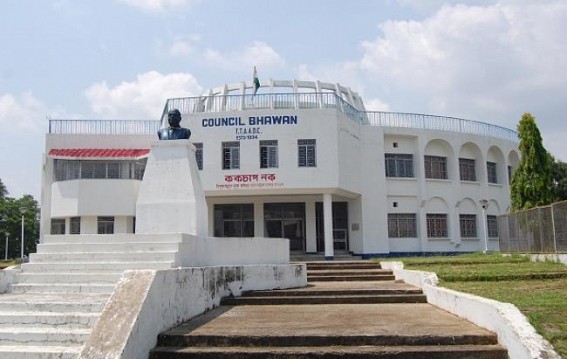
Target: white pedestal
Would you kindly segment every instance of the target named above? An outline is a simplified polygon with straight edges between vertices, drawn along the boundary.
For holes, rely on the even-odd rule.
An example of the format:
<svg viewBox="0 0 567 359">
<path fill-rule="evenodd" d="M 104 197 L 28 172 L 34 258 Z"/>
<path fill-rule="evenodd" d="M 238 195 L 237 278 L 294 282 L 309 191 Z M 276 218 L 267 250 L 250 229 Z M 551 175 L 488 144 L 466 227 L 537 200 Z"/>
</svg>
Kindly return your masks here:
<svg viewBox="0 0 567 359">
<path fill-rule="evenodd" d="M 207 205 L 202 187 L 195 157 L 195 148 L 189 140 L 177 140 L 159 141 L 152 142 L 150 155 L 148 160 L 136 203 L 136 233 L 183 233 L 206 237 L 208 228 Z"/>
</svg>

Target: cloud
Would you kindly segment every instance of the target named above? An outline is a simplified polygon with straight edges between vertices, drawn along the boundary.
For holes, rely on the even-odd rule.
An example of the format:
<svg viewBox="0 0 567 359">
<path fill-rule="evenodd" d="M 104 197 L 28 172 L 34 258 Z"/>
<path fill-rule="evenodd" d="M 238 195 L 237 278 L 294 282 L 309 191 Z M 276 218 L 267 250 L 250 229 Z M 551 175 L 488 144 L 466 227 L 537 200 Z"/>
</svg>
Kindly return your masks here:
<svg viewBox="0 0 567 359">
<path fill-rule="evenodd" d="M 187 6 L 200 0 L 116 0 L 116 1 L 150 12 L 157 12 L 179 8 Z"/>
<path fill-rule="evenodd" d="M 240 50 L 225 53 L 212 49 L 204 49 L 204 60 L 211 66 L 231 70 L 246 68 L 256 65 L 260 74 L 263 68 L 276 68 L 283 67 L 285 63 L 284 59 L 271 47 L 263 42 L 255 41 Z"/>
<path fill-rule="evenodd" d="M 379 99 L 372 99 L 365 101 L 365 109 L 368 111 L 382 111 L 386 112 L 390 111 L 390 106 L 386 103 Z"/>
<path fill-rule="evenodd" d="M 105 81 L 94 84 L 83 92 L 90 103 L 91 110 L 97 115 L 108 118 L 126 118 L 155 119 L 160 117 L 165 101 L 169 98 L 197 96 L 201 94 L 203 90 L 196 80 L 191 74 L 183 73 L 162 74 L 156 71 L 151 71 L 138 75 L 134 82 L 125 82 L 110 88 Z"/>
<path fill-rule="evenodd" d="M 36 133 L 44 133 L 46 126 L 46 120 L 45 116 L 50 113 L 47 106 L 32 94 L 31 90 L 20 94 L 15 94 L 7 93 L 0 95 L 0 132 L 4 134 L 17 133 L 22 131 Z"/>
<path fill-rule="evenodd" d="M 199 35 L 193 34 L 194 35 L 180 37 L 176 40 L 174 42 L 167 50 L 168 54 L 173 57 L 181 57 L 189 55 L 197 52 L 197 48 L 199 43 L 201 39 Z"/>
<path fill-rule="evenodd" d="M 435 14 L 421 21 L 388 21 L 380 25 L 382 35 L 373 40 L 362 42 L 363 54 L 359 62 L 360 69 L 369 74 L 378 82 L 387 81 L 401 91 L 407 91 L 423 98 L 429 109 L 435 112 L 455 112 L 468 107 L 470 113 L 487 114 L 508 114 L 531 93 L 531 103 L 538 107 L 546 95 L 559 91 L 564 92 L 567 84 L 567 44 L 562 37 L 567 31 L 567 4 L 563 1 L 542 2 L 513 2 L 497 3 L 490 6 L 444 5 Z"/>
</svg>

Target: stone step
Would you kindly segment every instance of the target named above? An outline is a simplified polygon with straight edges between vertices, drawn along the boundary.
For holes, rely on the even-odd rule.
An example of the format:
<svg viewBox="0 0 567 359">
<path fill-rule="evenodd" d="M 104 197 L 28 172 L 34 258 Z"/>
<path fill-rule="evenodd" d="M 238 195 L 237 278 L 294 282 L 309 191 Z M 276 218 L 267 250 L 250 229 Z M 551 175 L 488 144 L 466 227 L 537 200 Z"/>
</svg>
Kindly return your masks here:
<svg viewBox="0 0 567 359">
<path fill-rule="evenodd" d="M 112 294 L 115 284 L 83 283 L 75 283 L 71 284 L 61 283 L 54 284 L 32 283 L 25 283 L 19 284 L 12 284 L 12 293 L 89 293 Z"/>
<path fill-rule="evenodd" d="M 85 329 L 91 328 L 97 321 L 101 313 L 73 313 L 69 312 L 65 313 L 43 312 L 38 311 L 22 312 L 4 312 L 0 311 L 0 325 L 8 325 L 12 328 L 19 328 L 26 325 L 33 325 L 39 327 L 48 326 L 59 327 Z"/>
<path fill-rule="evenodd" d="M 339 275 L 312 275 L 308 273 L 307 276 L 307 282 L 328 281 L 390 281 L 395 280 L 395 275 L 351 275 L 347 276 Z"/>
<path fill-rule="evenodd" d="M 428 298 L 423 294 L 407 294 L 395 295 L 391 294 L 383 295 L 344 295 L 335 296 L 325 295 L 294 296 L 268 297 L 255 297 L 251 296 L 241 297 L 232 297 L 222 298 L 221 305 L 289 305 L 320 304 L 361 304 L 384 303 L 426 303 Z"/>
<path fill-rule="evenodd" d="M 96 313 L 101 312 L 110 295 L 102 294 L 83 293 L 79 294 L 55 293 L 10 293 L 0 295 L 0 311 L 5 312 L 40 312 L 63 313 L 71 312 L 92 313 Z"/>
<path fill-rule="evenodd" d="M 72 263 L 81 262 L 138 262 L 147 260 L 156 261 L 168 261 L 175 262 L 177 251 L 167 251 L 153 252 L 141 251 L 115 252 L 108 250 L 107 251 L 80 253 L 34 253 L 30 254 L 30 262 L 33 263 L 60 262 L 68 262 Z"/>
<path fill-rule="evenodd" d="M 82 345 L 50 346 L 33 346 L 29 345 L 22 346 L 12 345 L 8 346 L 4 345 L 0 345 L 0 358 L 5 359 L 44 359 L 48 358 L 53 359 L 76 359 L 80 353 Z"/>
<path fill-rule="evenodd" d="M 307 262 L 305 267 L 309 270 L 317 270 L 350 269 L 380 269 L 381 267 L 380 263 L 376 262 Z"/>
<path fill-rule="evenodd" d="M 446 336 L 426 335 L 414 336 L 401 334 L 386 334 L 344 335 L 337 333 L 333 335 L 310 335 L 303 333 L 296 335 L 262 335 L 252 336 L 235 333 L 231 335 L 202 335 L 194 334 L 184 335 L 162 334 L 158 336 L 158 346 L 193 347 L 229 347 L 233 346 L 256 347 L 314 346 L 318 347 L 329 346 L 440 346 L 467 345 L 494 345 L 498 343 L 495 335 L 460 335 L 456 332 Z"/>
<path fill-rule="evenodd" d="M 109 284 L 116 284 L 122 276 L 122 272 L 115 273 L 101 272 L 76 272 L 72 273 L 68 272 L 53 272 L 36 273 L 26 273 L 26 272 L 18 274 L 15 279 L 15 283 L 19 284 L 34 283 L 39 283 L 44 284 L 55 283 L 70 284 L 85 283 L 92 284 L 96 283 L 100 284 L 104 283 Z"/>
<path fill-rule="evenodd" d="M 87 340 L 91 330 L 89 329 L 81 329 L 73 328 L 69 329 L 65 328 L 46 328 L 40 327 L 28 326 L 24 328 L 0 327 L 0 345 L 27 345 L 38 346 L 42 345 L 47 346 L 55 345 L 56 346 L 77 345 L 81 345 Z"/>
<path fill-rule="evenodd" d="M 382 275 L 392 275 L 394 271 L 386 269 L 327 269 L 315 270 L 311 269 L 307 269 L 307 273 L 310 275 L 330 275 L 334 276 L 363 275 L 375 275 L 373 274 Z"/>
<path fill-rule="evenodd" d="M 48 235 L 44 236 L 42 244 L 49 244 L 66 243 L 70 244 L 83 243 L 104 243 L 127 242 L 131 242 L 135 243 L 142 242 L 180 242 L 182 237 L 177 234 L 118 234 L 103 235 L 95 234 L 82 234 L 80 235 Z"/>
<path fill-rule="evenodd" d="M 23 263 L 22 268 L 24 273 L 35 273 L 51 271 L 58 272 L 83 272 L 87 271 L 100 272 L 123 272 L 124 270 L 143 269 L 152 269 L 156 270 L 163 269 L 171 269 L 174 265 L 174 261 L 141 261 L 137 262 L 133 261 L 129 262 L 121 262 L 117 261 L 113 262 L 38 262 Z"/>
<path fill-rule="evenodd" d="M 237 358 L 241 359 L 276 358 L 298 359 L 313 358 L 339 359 L 350 358 L 380 358 L 413 359 L 421 358 L 436 359 L 470 359 L 474 358 L 491 359 L 508 359 L 507 351 L 498 345 L 452 345 L 450 346 L 358 346 L 300 347 L 296 346 L 276 347 L 190 347 L 186 348 L 170 347 L 158 347 L 152 350 L 149 359 L 182 359 L 189 358 L 212 359 Z"/>
<path fill-rule="evenodd" d="M 37 254 L 46 253 L 67 253 L 112 252 L 129 252 L 133 251 L 140 252 L 176 251 L 179 246 L 179 242 L 114 242 L 110 243 L 65 243 L 43 244 L 37 244 Z"/>
<path fill-rule="evenodd" d="M 255 291 L 251 291 L 242 293 L 242 297 L 271 297 L 294 296 L 306 296 L 310 295 L 315 296 L 323 296 L 325 295 L 330 296 L 353 295 L 389 295 L 416 294 L 422 294 L 422 290 L 416 287 L 409 289 L 405 288 L 399 289 L 392 288 L 376 289 L 328 289 L 291 289 L 277 290 Z"/>
</svg>

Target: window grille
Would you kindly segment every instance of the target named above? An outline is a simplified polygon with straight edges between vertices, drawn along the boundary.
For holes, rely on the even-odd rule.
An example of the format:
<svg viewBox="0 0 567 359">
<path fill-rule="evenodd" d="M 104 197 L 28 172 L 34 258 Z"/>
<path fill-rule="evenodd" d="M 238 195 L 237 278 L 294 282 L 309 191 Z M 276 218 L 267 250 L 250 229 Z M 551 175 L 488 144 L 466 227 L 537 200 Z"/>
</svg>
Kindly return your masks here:
<svg viewBox="0 0 567 359">
<path fill-rule="evenodd" d="M 298 139 L 298 167 L 316 167 L 316 139 Z"/>
<path fill-rule="evenodd" d="M 114 217 L 110 216 L 101 216 L 97 218 L 97 233 L 100 234 L 113 234 L 114 232 Z"/>
<path fill-rule="evenodd" d="M 198 168 L 198 170 L 202 170 L 203 168 L 203 143 L 194 143 L 194 145 L 196 148 L 195 156 Z"/>
<path fill-rule="evenodd" d="M 471 159 L 459 158 L 459 162 L 460 178 L 461 181 L 476 181 L 476 173 L 475 160 Z"/>
<path fill-rule="evenodd" d="M 215 217 L 214 230 L 215 236 L 220 237 L 254 237 L 254 204 L 223 204 L 221 205 L 214 205 L 214 219 Z"/>
<path fill-rule="evenodd" d="M 233 142 L 222 142 L 223 156 L 223 170 L 232 169 L 240 169 L 240 142 L 233 141 Z"/>
<path fill-rule="evenodd" d="M 145 169 L 147 158 L 137 160 L 111 161 L 81 160 L 72 160 L 54 159 L 54 181 L 63 181 L 79 179 L 133 179 L 142 180 Z"/>
<path fill-rule="evenodd" d="M 260 168 L 278 168 L 278 140 L 261 140 L 260 143 Z"/>
<path fill-rule="evenodd" d="M 395 213 L 393 214 L 388 214 L 388 238 L 417 238 L 417 228 L 416 213 Z"/>
<path fill-rule="evenodd" d="M 385 167 L 386 177 L 399 177 L 412 178 L 414 177 L 413 164 L 413 154 L 399 154 L 385 153 Z"/>
<path fill-rule="evenodd" d="M 435 179 L 448 179 L 447 168 L 447 157 L 431 156 L 424 156 L 424 160 L 425 174 L 426 178 Z"/>
<path fill-rule="evenodd" d="M 493 215 L 487 215 L 487 221 L 488 237 L 493 238 L 498 238 L 498 225 L 497 216 Z"/>
<path fill-rule="evenodd" d="M 488 183 L 498 183 L 497 176 L 497 164 L 494 162 L 488 162 L 486 163 L 487 167 L 487 177 Z"/>
<path fill-rule="evenodd" d="M 462 238 L 477 238 L 477 226 L 476 215 L 472 214 L 460 214 L 460 233 Z"/>
<path fill-rule="evenodd" d="M 70 234 L 80 234 L 81 217 L 71 217 L 70 220 Z"/>
<path fill-rule="evenodd" d="M 52 220 L 51 218 L 51 229 L 50 233 L 54 235 L 61 234 L 65 234 L 65 219 L 57 219 L 53 218 Z"/>
<path fill-rule="evenodd" d="M 427 214 L 426 216 L 427 230 L 427 234 L 428 238 L 448 238 L 448 227 L 447 214 Z"/>
</svg>

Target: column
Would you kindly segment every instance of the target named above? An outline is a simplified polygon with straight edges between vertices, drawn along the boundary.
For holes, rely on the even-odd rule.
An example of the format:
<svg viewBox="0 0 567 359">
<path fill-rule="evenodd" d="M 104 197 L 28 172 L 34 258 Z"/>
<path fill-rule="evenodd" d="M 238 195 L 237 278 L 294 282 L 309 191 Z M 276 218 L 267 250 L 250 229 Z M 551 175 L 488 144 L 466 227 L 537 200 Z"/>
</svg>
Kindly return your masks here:
<svg viewBox="0 0 567 359">
<path fill-rule="evenodd" d="M 332 209 L 332 198 L 331 194 L 324 194 L 323 197 L 324 226 L 324 235 L 325 257 L 326 260 L 334 260 L 333 232 Z"/>
</svg>

